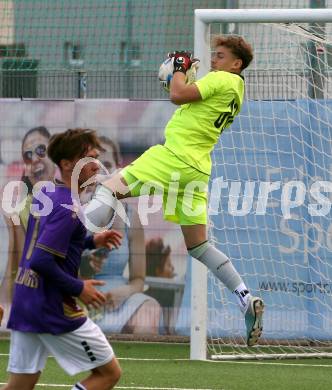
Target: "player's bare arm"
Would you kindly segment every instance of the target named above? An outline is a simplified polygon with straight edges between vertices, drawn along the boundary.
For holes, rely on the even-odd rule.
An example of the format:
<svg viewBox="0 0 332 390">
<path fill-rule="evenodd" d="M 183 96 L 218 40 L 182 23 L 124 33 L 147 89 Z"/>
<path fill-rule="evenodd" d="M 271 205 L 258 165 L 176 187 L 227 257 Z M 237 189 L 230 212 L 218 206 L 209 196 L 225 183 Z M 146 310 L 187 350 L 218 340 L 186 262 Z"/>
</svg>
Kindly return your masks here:
<svg viewBox="0 0 332 390">
<path fill-rule="evenodd" d="M 186 84 L 186 75 L 181 72 L 175 72 L 172 80 L 170 86 L 170 99 L 174 104 L 179 105 L 188 103 L 201 100 L 202 98 L 199 91 L 198 87 L 194 84 Z"/>
</svg>

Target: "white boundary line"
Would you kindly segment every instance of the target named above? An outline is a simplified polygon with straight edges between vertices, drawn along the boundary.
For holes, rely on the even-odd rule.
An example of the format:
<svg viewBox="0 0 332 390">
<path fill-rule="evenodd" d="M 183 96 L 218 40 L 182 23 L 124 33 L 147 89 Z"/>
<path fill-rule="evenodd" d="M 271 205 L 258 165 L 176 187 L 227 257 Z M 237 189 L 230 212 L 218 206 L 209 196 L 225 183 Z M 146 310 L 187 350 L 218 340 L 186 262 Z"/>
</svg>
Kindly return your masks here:
<svg viewBox="0 0 332 390">
<path fill-rule="evenodd" d="M 167 387 L 152 387 L 132 386 L 116 386 L 115 389 L 123 389 L 144 390 L 214 390 L 212 389 L 202 389 L 194 388 L 196 389 L 189 388 L 185 388 L 171 387 L 173 388 Z M 72 384 L 50 384 L 40 383 L 35 386 L 44 387 L 68 387 L 68 388 L 72 386 Z M 0 385 L 5 385 L 8 383 L 1 383 L 0 381 Z"/>
<path fill-rule="evenodd" d="M 224 363 L 233 364 L 252 364 L 256 365 L 277 366 L 300 367 L 323 367 L 332 368 L 332 364 L 317 364 L 295 363 L 283 363 L 282 361 L 276 362 L 247 361 L 225 360 L 204 360 L 204 363 L 209 363 L 220 364 Z M 188 362 L 193 361 L 187 358 L 174 359 L 154 358 L 121 358 L 117 357 L 118 360 L 144 362 Z M 0 353 L 0 356 L 9 356 L 9 353 Z M 194 389 L 197 390 L 209 390 L 207 389 Z M 141 389 L 149 389 L 148 387 L 144 387 Z M 152 389 L 160 389 L 156 387 L 152 387 Z M 48 356 L 52 359 L 55 358 L 52 356 Z M 126 387 L 126 389 L 131 389 L 131 387 Z M 178 390 L 184 390 L 183 388 Z M 191 388 L 186 390 L 192 390 Z"/>
<path fill-rule="evenodd" d="M 250 361 L 223 361 L 209 360 L 205 360 L 204 363 L 223 364 L 221 363 L 230 364 L 265 365 L 286 366 L 297 367 L 295 366 L 302 367 L 319 367 L 332 368 L 332 364 L 317 364 L 295 363 L 272 362 Z M 173 358 L 175 359 L 167 358 L 121 358 L 117 357 L 118 360 L 129 361 L 146 361 L 150 362 L 157 361 L 155 362 L 162 361 L 168 362 L 175 361 L 185 361 L 189 362 L 192 361 L 188 358 Z M 6 353 L 0 353 L 0 357 L 4 356 L 8 357 L 10 355 Z M 204 389 L 194 389 L 197 390 L 206 390 Z M 54 359 L 53 355 L 49 357 Z M 150 389 L 148 388 L 141 388 L 144 389 Z M 150 388 L 153 389 L 159 389 L 157 388 Z M 178 390 L 184 390 L 183 388 Z M 192 390 L 191 388 L 186 390 Z M 130 389 L 130 387 L 127 388 Z"/>
<path fill-rule="evenodd" d="M 239 364 L 243 364 L 266 365 L 289 366 L 310 367 L 325 367 L 332 368 L 332 365 L 315 364 L 295 363 L 270 362 L 247 361 L 217 361 L 207 360 L 203 362 L 206 363 L 215 363 L 220 364 L 218 363 Z M 152 359 L 146 358 L 118 358 L 118 360 L 131 361 L 188 361 L 188 362 L 192 360 L 188 359 L 168 359 L 156 358 L 157 359 L 150 358 Z"/>
<path fill-rule="evenodd" d="M 296 363 L 292 363 L 272 362 L 242 361 L 218 361 L 220 362 L 214 361 L 210 361 L 208 362 L 214 363 L 243 364 L 265 365 L 269 365 L 286 366 L 297 367 L 295 366 L 302 367 L 323 367 L 332 368 L 332 365 L 328 364 L 324 365 L 325 364 L 314 364 Z"/>
<path fill-rule="evenodd" d="M 219 361 L 207 360 L 203 362 L 206 363 L 214 363 L 243 364 L 266 365 L 291 366 L 318 367 L 325 367 L 332 368 L 332 365 L 317 364 L 295 363 L 270 362 L 248 361 Z M 192 361 L 189 359 L 184 358 L 182 359 L 174 359 L 152 358 L 118 358 L 118 360 L 131 361 L 188 361 Z"/>
</svg>

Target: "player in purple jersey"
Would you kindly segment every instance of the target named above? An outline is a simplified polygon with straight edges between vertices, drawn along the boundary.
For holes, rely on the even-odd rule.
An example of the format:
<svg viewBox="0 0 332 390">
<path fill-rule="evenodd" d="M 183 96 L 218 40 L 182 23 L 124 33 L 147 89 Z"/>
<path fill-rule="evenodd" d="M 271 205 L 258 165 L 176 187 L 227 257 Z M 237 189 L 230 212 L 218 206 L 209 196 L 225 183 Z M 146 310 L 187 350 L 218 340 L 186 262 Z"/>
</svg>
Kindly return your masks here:
<svg viewBox="0 0 332 390">
<path fill-rule="evenodd" d="M 121 369 L 112 349 L 105 336 L 97 325 L 87 317 L 77 302 L 77 297 L 85 304 L 97 308 L 105 302 L 105 296 L 94 286 L 103 285 L 103 281 L 89 280 L 82 281 L 77 277 L 83 249 L 104 246 L 109 248 L 121 245 L 121 234 L 111 230 L 86 238 L 86 230 L 78 215 L 79 210 L 72 200 L 72 174 L 75 166 L 80 159 L 86 157 L 98 158 L 100 143 L 94 131 L 87 129 L 75 129 L 54 135 L 51 139 L 47 150 L 48 156 L 60 168 L 61 182 L 49 182 L 34 197 L 29 217 L 24 248 L 15 282 L 14 296 L 8 323 L 11 333 L 11 342 L 8 369 L 10 373 L 9 382 L 2 390 L 30 390 L 34 388 L 45 365 L 48 355 L 52 354 L 60 365 L 68 374 L 73 375 L 83 371 L 91 370 L 90 376 L 75 385 L 71 390 L 105 390 L 112 389 L 120 378 Z M 78 187 L 96 174 L 99 169 L 98 163 L 92 161 L 84 166 L 75 183 Z"/>
</svg>

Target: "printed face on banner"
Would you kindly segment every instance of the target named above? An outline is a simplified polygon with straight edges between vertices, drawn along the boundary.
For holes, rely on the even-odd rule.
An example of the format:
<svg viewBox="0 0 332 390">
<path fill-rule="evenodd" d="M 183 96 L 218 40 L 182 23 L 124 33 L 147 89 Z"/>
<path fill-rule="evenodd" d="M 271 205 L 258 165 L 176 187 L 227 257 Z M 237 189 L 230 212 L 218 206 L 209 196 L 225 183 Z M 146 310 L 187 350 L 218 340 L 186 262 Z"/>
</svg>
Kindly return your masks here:
<svg viewBox="0 0 332 390">
<path fill-rule="evenodd" d="M 105 281 L 105 285 L 101 287 L 106 297 L 106 304 L 99 310 L 90 310 L 88 315 L 106 331 L 116 333 L 134 333 L 143 328 L 146 333 L 156 334 L 176 332 L 178 314 L 180 309 L 185 287 L 184 283 L 188 257 L 179 226 L 165 222 L 162 215 L 161 198 L 153 200 L 159 204 L 157 212 L 147 216 L 148 224 L 142 223 L 138 211 L 138 200 L 132 199 L 123 202 L 130 224 L 130 228 L 117 216 L 112 227 L 123 235 L 121 247 L 110 251 L 104 248 L 83 251 L 80 272 L 81 278 L 92 278 Z M 35 118 L 30 115 L 31 125 L 26 123 L 26 131 L 13 122 L 11 132 L 20 143 L 21 151 L 13 150 L 7 164 L 2 165 L 1 182 L 7 199 L 1 199 L 6 206 L 0 212 L 0 228 L 4 243 L 1 248 L 0 277 L 0 302 L 6 306 L 5 317 L 1 326 L 5 326 L 9 313 L 12 294 L 15 284 L 15 277 L 22 252 L 31 203 L 32 195 L 40 189 L 41 183 L 60 179 L 59 171 L 47 156 L 47 146 L 51 135 L 65 130 L 69 127 L 74 128 L 77 124 L 60 123 L 57 104 L 50 102 L 39 109 L 35 108 Z M 135 143 L 125 143 L 121 137 L 120 125 L 132 129 L 132 133 L 125 136 L 133 139 L 136 135 L 135 128 L 144 117 L 144 111 L 147 116 L 155 114 L 146 108 L 144 101 L 138 110 L 133 110 L 132 115 L 128 115 L 128 109 L 124 101 L 121 107 L 117 107 L 116 116 L 121 123 L 112 121 L 107 114 L 107 126 L 100 119 L 106 117 L 101 111 L 109 113 L 111 109 L 107 106 L 96 108 L 92 105 L 89 122 L 96 123 L 95 128 L 100 138 L 102 149 L 97 157 L 103 166 L 104 174 L 110 174 L 132 161 L 142 153 L 142 143 L 135 148 Z M 96 185 L 88 185 L 80 195 L 82 205 L 92 198 Z M 63 118 L 69 118 L 72 105 L 62 106 Z M 83 170 L 79 182 L 91 175 Z M 144 149 L 149 148 L 151 139 L 146 138 Z M 2 137 L 0 141 L 4 146 L 8 137 Z M 34 128 L 32 127 L 38 122 L 43 125 Z M 136 292 L 132 293 L 131 285 L 135 287 Z M 15 103 L 9 109 L 15 110 Z M 157 122 L 155 126 L 163 127 Z"/>
</svg>

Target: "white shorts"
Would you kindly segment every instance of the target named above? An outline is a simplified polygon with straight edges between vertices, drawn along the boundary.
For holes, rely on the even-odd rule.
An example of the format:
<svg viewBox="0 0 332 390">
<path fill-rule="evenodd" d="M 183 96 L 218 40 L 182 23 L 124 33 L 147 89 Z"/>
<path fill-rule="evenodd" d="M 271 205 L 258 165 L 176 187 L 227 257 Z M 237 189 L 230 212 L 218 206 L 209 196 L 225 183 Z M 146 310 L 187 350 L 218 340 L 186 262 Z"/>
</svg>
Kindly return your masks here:
<svg viewBox="0 0 332 390">
<path fill-rule="evenodd" d="M 54 356 L 59 365 L 70 375 L 75 375 L 80 372 L 87 371 L 106 364 L 112 360 L 114 356 L 113 350 L 100 328 L 92 320 L 88 318 L 82 326 L 72 332 L 57 335 L 32 333 L 11 330 L 10 355 L 7 371 L 14 373 L 36 373 L 43 370 L 45 366 L 47 358 L 50 354 Z"/>
</svg>

